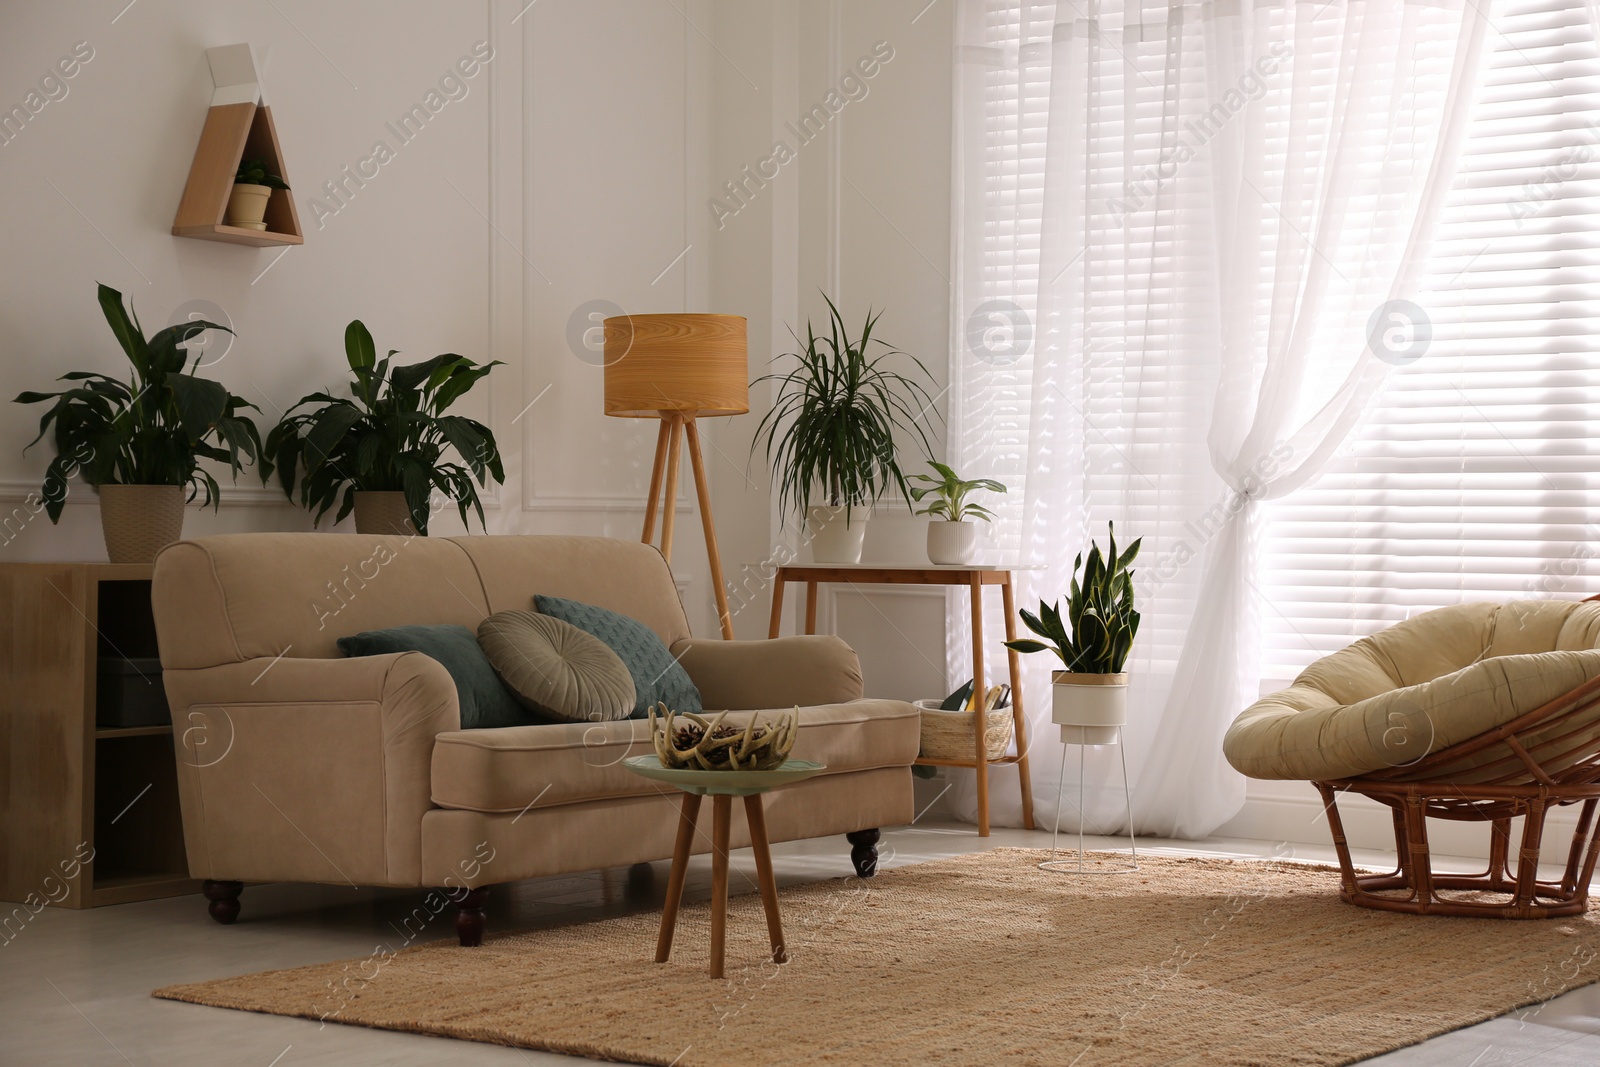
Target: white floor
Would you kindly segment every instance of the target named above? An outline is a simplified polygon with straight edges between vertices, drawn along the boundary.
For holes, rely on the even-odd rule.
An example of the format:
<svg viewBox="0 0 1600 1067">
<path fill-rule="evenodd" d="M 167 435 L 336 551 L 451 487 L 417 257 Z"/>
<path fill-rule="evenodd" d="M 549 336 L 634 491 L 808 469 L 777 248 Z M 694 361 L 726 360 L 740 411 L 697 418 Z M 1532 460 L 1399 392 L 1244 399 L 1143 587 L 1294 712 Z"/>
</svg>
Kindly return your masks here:
<svg viewBox="0 0 1600 1067">
<path fill-rule="evenodd" d="M 543 1053 L 160 1001 L 148 996 L 158 986 L 370 954 L 379 942 L 398 940 L 392 926 L 418 904 L 418 894 L 276 884 L 247 889 L 240 924 L 224 929 L 205 917 L 202 899 L 190 897 L 75 912 L 46 909 L 0 950 L 0 1065 L 248 1065 L 278 1067 L 306 1065 L 567 1064 L 587 1062 Z M 1587 1067 L 1600 1063 L 1600 986 L 1589 986 L 1541 1005 L 1369 1061 L 1385 1067 L 1501 1067 L 1528 1064 Z M 497 891 L 489 911 L 491 933 L 658 908 L 666 864 L 656 864 L 652 880 L 615 870 L 530 882 Z M 884 833 L 883 866 L 915 863 L 1002 845 L 1047 846 L 1048 834 L 1005 830 L 980 840 L 969 825 L 940 823 Z M 779 845 L 773 850 L 781 883 L 791 883 L 850 874 L 846 843 L 839 838 Z M 1181 854 L 1269 856 L 1271 843 L 1219 840 L 1150 844 L 1146 847 Z M 709 896 L 709 872 L 703 858 L 691 874 L 690 895 Z M 1331 862 L 1332 848 L 1296 847 L 1295 859 Z M 734 861 L 754 878 L 747 851 Z M 1381 853 L 1357 859 L 1381 865 Z M 448 914 L 436 936 L 450 933 Z"/>
</svg>

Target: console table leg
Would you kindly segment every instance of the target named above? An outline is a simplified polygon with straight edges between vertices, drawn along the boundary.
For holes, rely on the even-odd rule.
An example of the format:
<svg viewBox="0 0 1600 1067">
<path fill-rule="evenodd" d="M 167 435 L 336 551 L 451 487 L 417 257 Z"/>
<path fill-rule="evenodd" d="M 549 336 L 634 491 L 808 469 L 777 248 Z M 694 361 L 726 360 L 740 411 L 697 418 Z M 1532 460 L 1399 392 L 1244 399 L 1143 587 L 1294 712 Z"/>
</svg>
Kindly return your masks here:
<svg viewBox="0 0 1600 1067">
<path fill-rule="evenodd" d="M 818 592 L 818 582 L 806 582 L 805 631 L 806 635 L 814 635 L 816 631 Z"/>
<path fill-rule="evenodd" d="M 776 639 L 780 633 L 785 581 L 780 570 L 773 580 L 772 602 L 769 629 L 769 639 Z"/>
<path fill-rule="evenodd" d="M 1018 758 L 1017 765 L 1024 829 L 1035 830 L 1026 720 L 1022 703 L 1022 685 L 1020 655 L 1016 650 L 1007 648 L 1014 728 Z M 1008 642 L 1016 638 L 1016 615 L 1013 589 L 1008 572 L 1006 580 L 1001 586 L 1005 637 Z"/>
<path fill-rule="evenodd" d="M 719 979 L 724 977 L 725 940 L 728 903 L 728 851 L 731 817 L 731 796 L 719 795 L 713 797 L 713 885 L 711 909 L 710 977 Z"/>
<path fill-rule="evenodd" d="M 989 786 L 986 735 L 987 717 L 985 703 L 985 691 L 982 596 L 981 578 L 975 573 L 970 583 L 972 646 L 976 747 L 975 764 L 978 816 L 978 830 L 980 838 L 989 836 Z"/>
<path fill-rule="evenodd" d="M 655 959 L 657 963 L 668 962 L 675 931 L 675 924 L 681 901 L 701 802 L 701 795 L 686 792 L 682 795 L 679 822 L 668 886 L 662 916 Z"/>
<path fill-rule="evenodd" d="M 772 865 L 768 838 L 764 820 L 763 800 L 759 794 L 744 797 L 747 819 L 772 951 L 772 961 L 780 964 L 787 961 L 774 873 Z"/>
</svg>

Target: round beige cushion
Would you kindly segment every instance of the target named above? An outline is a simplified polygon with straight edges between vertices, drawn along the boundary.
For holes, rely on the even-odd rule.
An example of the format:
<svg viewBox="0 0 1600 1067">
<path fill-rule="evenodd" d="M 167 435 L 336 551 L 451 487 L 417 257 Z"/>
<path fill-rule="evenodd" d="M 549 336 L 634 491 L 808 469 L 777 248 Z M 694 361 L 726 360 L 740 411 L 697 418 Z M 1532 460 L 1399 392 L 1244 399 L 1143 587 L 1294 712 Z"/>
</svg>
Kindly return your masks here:
<svg viewBox="0 0 1600 1067">
<path fill-rule="evenodd" d="M 1240 773 L 1256 778 L 1315 781 L 1348 778 L 1378 771 L 1400 771 L 1429 754 L 1470 739 L 1541 707 L 1600 673 L 1600 602 L 1523 601 L 1465 604 L 1426 612 L 1372 635 L 1311 665 L 1286 689 L 1262 699 L 1239 715 L 1224 737 L 1224 755 Z M 1455 780 L 1466 783 L 1505 771 L 1478 765 L 1500 756 L 1488 751 L 1448 768 Z M 1591 721 L 1570 721 L 1547 730 L 1591 732 L 1600 748 L 1600 708 L 1585 713 Z M 1540 731 L 1529 731 L 1529 741 L 1541 739 Z"/>
<path fill-rule="evenodd" d="M 490 616 L 479 625 L 477 636 L 480 645 L 497 674 L 527 708 L 558 722 L 600 722 L 628 719 L 634 707 L 636 695 L 631 674 L 616 653 L 600 639 L 559 619 L 529 611 L 505 611 Z"/>
</svg>

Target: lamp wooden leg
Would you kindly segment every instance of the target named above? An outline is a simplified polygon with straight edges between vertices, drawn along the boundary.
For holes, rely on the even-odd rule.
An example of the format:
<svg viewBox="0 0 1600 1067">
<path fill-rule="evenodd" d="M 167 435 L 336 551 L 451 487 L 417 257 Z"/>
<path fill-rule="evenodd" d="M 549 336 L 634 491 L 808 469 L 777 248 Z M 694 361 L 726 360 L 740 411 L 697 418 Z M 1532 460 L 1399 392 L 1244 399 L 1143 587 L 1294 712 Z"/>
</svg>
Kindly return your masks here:
<svg viewBox="0 0 1600 1067">
<path fill-rule="evenodd" d="M 776 887 L 765 823 L 762 797 L 758 794 L 744 797 L 745 807 L 759 883 L 769 934 L 773 962 L 782 964 L 787 961 Z"/>
<path fill-rule="evenodd" d="M 658 939 L 656 963 L 664 963 L 669 959 L 675 931 L 675 924 L 681 902 L 702 795 L 684 792 L 681 800 L 680 817 L 669 880 Z"/>
<path fill-rule="evenodd" d="M 682 418 L 676 413 L 672 413 L 667 417 L 668 431 L 668 454 L 665 475 L 661 552 L 670 564 L 672 554 L 677 484 L 680 462 L 680 449 Z"/>
<path fill-rule="evenodd" d="M 769 639 L 776 639 L 780 635 L 782 611 L 784 600 L 785 580 L 780 573 L 774 577 L 769 628 Z"/>
<path fill-rule="evenodd" d="M 659 499 L 668 443 L 669 421 L 664 417 L 660 423 L 649 490 L 647 507 L 641 539 L 646 545 L 654 542 L 656 514 Z"/>
<path fill-rule="evenodd" d="M 975 767 L 977 794 L 979 835 L 983 837 L 989 836 L 989 796 L 988 765 L 985 738 L 986 729 L 983 627 L 982 606 L 982 585 L 979 576 L 974 573 L 970 582 L 973 675 L 975 710 L 976 759 Z"/>
<path fill-rule="evenodd" d="M 1022 704 L 1022 687 L 1020 654 L 1013 649 L 1007 649 L 1015 736 L 1018 758 L 1018 767 L 1024 829 L 1035 829 L 1026 722 Z M 1008 641 L 1016 639 L 1016 617 L 1013 589 L 1008 575 L 1001 587 L 1005 637 Z"/>
<path fill-rule="evenodd" d="M 724 582 L 719 549 L 715 534 L 708 482 L 704 466 L 696 420 L 692 417 L 685 421 L 684 426 L 708 555 L 711 581 L 713 586 L 722 635 L 725 640 L 732 640 L 734 635 L 729 604 Z"/>
<path fill-rule="evenodd" d="M 731 817 L 731 796 L 718 795 L 713 797 L 713 890 L 711 907 L 710 978 L 724 978 L 725 938 L 728 903 L 728 851 Z"/>
</svg>

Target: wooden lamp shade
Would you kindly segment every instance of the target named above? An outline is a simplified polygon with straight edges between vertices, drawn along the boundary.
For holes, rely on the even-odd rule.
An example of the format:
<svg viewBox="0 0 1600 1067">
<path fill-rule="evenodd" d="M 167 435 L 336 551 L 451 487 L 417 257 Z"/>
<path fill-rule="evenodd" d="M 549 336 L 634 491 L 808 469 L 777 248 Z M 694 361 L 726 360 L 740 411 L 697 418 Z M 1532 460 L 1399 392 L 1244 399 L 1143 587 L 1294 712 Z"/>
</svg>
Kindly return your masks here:
<svg viewBox="0 0 1600 1067">
<path fill-rule="evenodd" d="M 734 636 L 710 506 L 709 487 L 699 442 L 697 417 L 738 415 L 748 412 L 747 323 L 743 316 L 708 314 L 649 314 L 615 316 L 604 320 L 604 409 L 607 416 L 661 419 L 642 537 L 644 543 L 654 543 L 657 502 L 662 502 L 662 553 L 670 563 L 673 538 L 680 442 L 687 440 L 722 633 L 726 640 Z"/>
<path fill-rule="evenodd" d="M 681 412 L 685 417 L 738 415 L 748 412 L 746 319 L 742 316 L 711 314 L 648 314 L 615 316 L 604 320 L 604 399 L 606 415 L 625 417 L 659 417 L 666 412 Z"/>
</svg>

